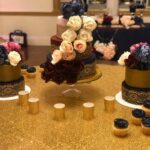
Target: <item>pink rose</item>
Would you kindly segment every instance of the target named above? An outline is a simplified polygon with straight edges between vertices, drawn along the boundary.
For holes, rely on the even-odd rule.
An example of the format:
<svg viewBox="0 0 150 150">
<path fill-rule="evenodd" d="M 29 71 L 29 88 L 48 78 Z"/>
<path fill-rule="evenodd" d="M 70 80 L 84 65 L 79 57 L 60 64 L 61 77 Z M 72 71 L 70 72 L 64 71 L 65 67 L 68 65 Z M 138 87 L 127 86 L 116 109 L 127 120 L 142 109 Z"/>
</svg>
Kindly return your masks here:
<svg viewBox="0 0 150 150">
<path fill-rule="evenodd" d="M 18 43 L 14 42 L 5 42 L 1 44 L 6 48 L 7 52 L 14 51 L 15 51 L 19 52 L 21 49 L 21 47 Z"/>
<path fill-rule="evenodd" d="M 68 52 L 66 53 L 72 53 L 73 52 L 73 48 L 72 43 L 67 41 L 63 41 L 60 46 L 60 51 L 64 52 L 64 53 Z"/>
<path fill-rule="evenodd" d="M 103 54 L 103 58 L 107 60 L 111 60 L 114 56 L 116 52 L 115 49 L 112 49 L 108 47 L 107 46 L 104 50 Z"/>
<path fill-rule="evenodd" d="M 74 42 L 74 48 L 77 52 L 82 53 L 86 50 L 87 46 L 85 41 L 81 40 L 77 40 L 75 41 Z"/>
<path fill-rule="evenodd" d="M 64 54 L 59 50 L 54 50 L 52 55 L 52 59 L 51 63 L 54 64 L 58 63 L 62 58 L 62 54 Z"/>
<path fill-rule="evenodd" d="M 75 51 L 71 52 L 73 53 L 63 53 L 63 60 L 65 60 L 70 61 L 75 59 L 76 55 Z"/>
</svg>

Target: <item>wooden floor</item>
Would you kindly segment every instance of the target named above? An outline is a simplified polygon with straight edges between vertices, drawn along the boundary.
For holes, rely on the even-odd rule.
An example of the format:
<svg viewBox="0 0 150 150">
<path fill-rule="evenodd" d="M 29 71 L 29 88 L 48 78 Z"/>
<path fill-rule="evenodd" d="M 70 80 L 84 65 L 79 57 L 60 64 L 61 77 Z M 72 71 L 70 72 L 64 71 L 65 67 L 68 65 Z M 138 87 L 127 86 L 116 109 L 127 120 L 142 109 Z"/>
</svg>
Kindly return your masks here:
<svg viewBox="0 0 150 150">
<path fill-rule="evenodd" d="M 39 65 L 44 62 L 45 62 L 47 54 L 50 52 L 50 46 L 28 46 L 27 48 L 23 48 L 23 53 L 22 51 L 24 59 L 23 63 L 27 64 L 31 66 L 35 66 Z"/>
</svg>

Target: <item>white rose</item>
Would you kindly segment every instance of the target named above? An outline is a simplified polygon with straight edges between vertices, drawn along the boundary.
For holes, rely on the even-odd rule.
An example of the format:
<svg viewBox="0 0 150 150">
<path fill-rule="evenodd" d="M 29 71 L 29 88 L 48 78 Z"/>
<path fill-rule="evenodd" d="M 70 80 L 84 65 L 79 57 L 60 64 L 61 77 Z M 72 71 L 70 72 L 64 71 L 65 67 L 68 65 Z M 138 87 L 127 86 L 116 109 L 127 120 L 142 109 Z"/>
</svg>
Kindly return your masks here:
<svg viewBox="0 0 150 150">
<path fill-rule="evenodd" d="M 70 17 L 67 23 L 67 26 L 76 31 L 80 29 L 82 24 L 82 21 L 80 17 L 78 16 L 74 16 Z"/>
<path fill-rule="evenodd" d="M 74 52 L 73 51 L 73 46 L 71 42 L 67 41 L 62 41 L 61 45 L 60 46 L 60 51 L 70 53 Z"/>
<path fill-rule="evenodd" d="M 83 28 L 87 29 L 85 30 L 93 31 L 97 26 L 96 22 L 95 21 L 92 17 L 83 16 Z"/>
<path fill-rule="evenodd" d="M 87 46 L 85 41 L 81 40 L 75 40 L 74 43 L 74 49 L 80 53 L 82 53 L 86 50 Z"/>
<path fill-rule="evenodd" d="M 64 54 L 59 50 L 54 50 L 52 54 L 52 59 L 51 63 L 54 64 L 58 63 L 62 58 L 62 54 Z"/>
<path fill-rule="evenodd" d="M 81 40 L 83 40 L 87 42 L 91 42 L 93 40 L 92 33 L 91 32 L 84 29 L 81 29 L 78 35 L 78 39 Z"/>
<path fill-rule="evenodd" d="M 9 61 L 12 66 L 17 66 L 17 64 L 21 61 L 21 57 L 19 53 L 15 51 L 11 51 L 8 55 L 8 57 Z"/>
<path fill-rule="evenodd" d="M 63 32 L 61 36 L 63 40 L 69 41 L 70 42 L 74 41 L 77 36 L 76 32 L 74 30 L 70 29 L 66 30 L 64 33 Z"/>
<path fill-rule="evenodd" d="M 128 52 L 124 52 L 120 57 L 118 61 L 119 64 L 123 66 L 125 65 L 125 59 L 129 59 L 128 58 L 131 53 L 127 51 Z"/>
</svg>

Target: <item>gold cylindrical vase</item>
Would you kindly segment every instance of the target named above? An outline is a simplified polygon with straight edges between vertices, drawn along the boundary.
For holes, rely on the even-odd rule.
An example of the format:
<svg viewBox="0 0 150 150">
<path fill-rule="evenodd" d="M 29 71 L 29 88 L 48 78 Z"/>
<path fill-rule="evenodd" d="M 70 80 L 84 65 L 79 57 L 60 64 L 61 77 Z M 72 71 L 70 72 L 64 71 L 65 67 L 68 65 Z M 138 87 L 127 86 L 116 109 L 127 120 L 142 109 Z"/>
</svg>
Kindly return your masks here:
<svg viewBox="0 0 150 150">
<path fill-rule="evenodd" d="M 56 103 L 54 106 L 54 119 L 58 121 L 64 120 L 65 118 L 65 104 L 61 103 Z"/>
<path fill-rule="evenodd" d="M 27 106 L 28 105 L 29 93 L 30 92 L 24 91 L 19 91 L 18 94 L 19 99 L 19 103 L 17 103 L 21 106 Z"/>
<path fill-rule="evenodd" d="M 33 114 L 37 114 L 39 111 L 39 99 L 37 98 L 29 98 L 28 102 L 29 106 L 29 113 Z"/>
<path fill-rule="evenodd" d="M 95 107 L 94 103 L 91 102 L 87 102 L 83 104 L 83 119 L 86 120 L 90 120 L 94 118 L 94 109 Z"/>
<path fill-rule="evenodd" d="M 113 112 L 115 109 L 115 97 L 113 96 L 105 96 L 104 99 L 104 107 L 105 111 L 109 112 Z"/>
</svg>

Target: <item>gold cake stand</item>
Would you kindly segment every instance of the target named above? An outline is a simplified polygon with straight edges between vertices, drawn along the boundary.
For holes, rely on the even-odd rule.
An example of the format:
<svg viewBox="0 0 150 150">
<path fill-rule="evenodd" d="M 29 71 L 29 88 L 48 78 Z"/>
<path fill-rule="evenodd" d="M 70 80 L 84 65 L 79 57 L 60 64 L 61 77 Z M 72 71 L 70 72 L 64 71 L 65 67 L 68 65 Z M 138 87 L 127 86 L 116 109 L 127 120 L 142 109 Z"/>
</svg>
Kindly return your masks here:
<svg viewBox="0 0 150 150">
<path fill-rule="evenodd" d="M 77 92 L 75 93 L 81 94 L 81 91 L 76 88 L 75 87 L 76 84 L 91 83 L 92 82 L 98 80 L 102 75 L 102 73 L 98 67 L 96 67 L 96 71 L 95 75 L 92 76 L 88 78 L 82 79 L 77 81 L 77 83 L 75 84 L 70 84 L 68 89 L 63 91 L 62 92 L 63 96 L 64 95 L 72 91 Z"/>
</svg>

